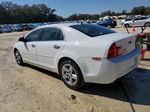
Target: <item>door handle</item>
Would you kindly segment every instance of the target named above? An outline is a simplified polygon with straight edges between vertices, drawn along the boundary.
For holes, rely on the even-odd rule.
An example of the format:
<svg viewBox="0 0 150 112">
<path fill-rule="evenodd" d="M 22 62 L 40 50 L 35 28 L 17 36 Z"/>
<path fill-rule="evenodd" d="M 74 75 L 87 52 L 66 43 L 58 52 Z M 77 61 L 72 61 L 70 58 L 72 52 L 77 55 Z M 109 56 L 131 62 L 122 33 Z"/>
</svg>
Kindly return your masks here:
<svg viewBox="0 0 150 112">
<path fill-rule="evenodd" d="M 61 47 L 59 45 L 55 45 L 53 46 L 55 49 L 59 49 Z"/>
<path fill-rule="evenodd" d="M 36 47 L 33 43 L 31 46 L 32 47 Z"/>
</svg>

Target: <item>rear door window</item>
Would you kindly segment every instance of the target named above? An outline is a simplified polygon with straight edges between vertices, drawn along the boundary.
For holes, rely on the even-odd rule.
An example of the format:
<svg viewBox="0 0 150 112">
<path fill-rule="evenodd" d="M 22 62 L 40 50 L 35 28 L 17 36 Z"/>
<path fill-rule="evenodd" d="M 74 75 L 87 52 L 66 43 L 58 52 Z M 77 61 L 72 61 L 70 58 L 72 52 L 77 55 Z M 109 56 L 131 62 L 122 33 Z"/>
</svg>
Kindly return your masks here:
<svg viewBox="0 0 150 112">
<path fill-rule="evenodd" d="M 56 28 L 45 28 L 42 30 L 41 39 L 43 41 L 48 41 L 55 40 L 57 33 L 58 29 Z"/>
<path fill-rule="evenodd" d="M 147 17 L 141 17 L 140 20 L 142 20 L 149 19 Z"/>
<path fill-rule="evenodd" d="M 41 37 L 41 41 L 48 41 L 59 40 L 63 40 L 64 39 L 63 34 L 61 30 L 57 28 L 45 28 L 42 30 Z"/>
<path fill-rule="evenodd" d="M 56 40 L 64 40 L 63 32 L 59 29 L 56 36 Z"/>
<path fill-rule="evenodd" d="M 140 20 L 139 19 L 139 18 L 135 18 L 134 21 Z"/>
</svg>

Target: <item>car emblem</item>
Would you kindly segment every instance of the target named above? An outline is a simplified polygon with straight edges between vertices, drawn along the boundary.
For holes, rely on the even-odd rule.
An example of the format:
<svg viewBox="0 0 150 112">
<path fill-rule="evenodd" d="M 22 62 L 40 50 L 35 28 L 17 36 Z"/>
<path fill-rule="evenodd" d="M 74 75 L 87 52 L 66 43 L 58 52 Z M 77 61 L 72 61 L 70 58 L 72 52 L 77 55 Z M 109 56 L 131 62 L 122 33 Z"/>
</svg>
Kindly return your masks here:
<svg viewBox="0 0 150 112">
<path fill-rule="evenodd" d="M 131 41 L 127 42 L 130 44 L 133 42 Z"/>
</svg>

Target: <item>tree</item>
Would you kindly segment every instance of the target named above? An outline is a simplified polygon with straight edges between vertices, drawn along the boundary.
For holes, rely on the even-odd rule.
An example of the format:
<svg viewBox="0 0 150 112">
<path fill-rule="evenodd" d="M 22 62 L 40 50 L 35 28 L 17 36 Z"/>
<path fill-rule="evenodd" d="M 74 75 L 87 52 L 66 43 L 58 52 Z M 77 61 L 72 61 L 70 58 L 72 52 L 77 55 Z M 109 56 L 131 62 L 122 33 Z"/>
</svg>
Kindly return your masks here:
<svg viewBox="0 0 150 112">
<path fill-rule="evenodd" d="M 79 20 L 78 15 L 76 14 L 74 14 L 70 16 L 66 19 L 69 20 Z"/>
<path fill-rule="evenodd" d="M 2 24 L 19 23 L 27 23 L 42 22 L 46 22 L 53 21 L 62 20 L 62 17 L 60 17 L 53 13 L 57 10 L 53 9 L 52 9 L 48 7 L 44 4 L 39 4 L 30 6 L 26 4 L 24 5 L 20 5 L 14 4 L 11 2 L 2 2 L 0 5 L 0 15 L 1 15 L 0 19 L 0 23 Z"/>
<path fill-rule="evenodd" d="M 124 15 L 128 14 L 127 13 L 127 11 L 126 10 L 122 10 L 121 14 Z"/>
<path fill-rule="evenodd" d="M 112 16 L 127 15 L 131 14 L 132 15 L 150 15 L 150 7 L 138 6 L 140 7 L 135 7 L 130 11 L 132 12 L 127 12 L 126 10 L 122 10 L 122 12 L 116 12 L 108 10 L 109 11 L 105 11 L 100 14 L 73 14 L 67 18 L 65 19 L 62 17 L 55 14 L 55 11 L 57 10 L 49 8 L 47 5 L 43 4 L 33 4 L 32 6 L 26 5 L 28 4 L 22 5 L 13 4 L 12 2 L 2 2 L 0 5 L 0 24 L 6 24 L 23 23 L 29 23 L 46 22 L 51 22 L 67 20 L 98 20 L 101 15 L 101 17 L 108 16 Z"/>
<path fill-rule="evenodd" d="M 150 7 L 146 7 L 145 13 L 146 15 L 150 15 Z"/>
<path fill-rule="evenodd" d="M 105 11 L 100 14 L 102 17 L 107 16 L 113 16 L 114 14 L 109 10 L 107 11 Z"/>
<path fill-rule="evenodd" d="M 10 22 L 11 20 L 10 19 L 11 15 L 1 4 L 0 7 L 0 24 L 7 24 L 9 20 Z"/>
<path fill-rule="evenodd" d="M 96 14 L 90 15 L 92 14 L 74 14 L 70 16 L 65 20 L 89 20 L 87 19 L 92 20 L 98 20 L 100 16 L 101 15 Z"/>
<path fill-rule="evenodd" d="M 139 6 L 141 7 L 134 7 L 131 11 L 132 14 L 135 15 L 145 15 L 146 13 L 146 8 L 143 6 Z"/>
</svg>

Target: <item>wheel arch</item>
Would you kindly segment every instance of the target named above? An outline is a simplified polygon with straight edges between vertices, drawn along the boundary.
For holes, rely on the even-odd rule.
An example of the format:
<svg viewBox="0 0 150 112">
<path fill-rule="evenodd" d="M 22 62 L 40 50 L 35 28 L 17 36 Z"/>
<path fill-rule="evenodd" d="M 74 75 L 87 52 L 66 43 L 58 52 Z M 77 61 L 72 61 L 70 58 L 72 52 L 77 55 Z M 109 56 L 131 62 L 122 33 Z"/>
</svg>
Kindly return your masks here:
<svg viewBox="0 0 150 112">
<path fill-rule="evenodd" d="M 59 68 L 62 62 L 66 60 L 69 60 L 76 64 L 77 64 L 81 71 L 81 69 L 79 65 L 76 61 L 73 61 L 75 60 L 69 57 L 63 57 L 61 58 L 60 58 L 57 65 L 58 70 L 59 72 Z"/>
<path fill-rule="evenodd" d="M 14 53 L 19 49 L 15 48 L 14 48 Z"/>
<path fill-rule="evenodd" d="M 60 66 L 63 61 L 68 60 L 72 61 L 73 63 L 77 65 L 81 73 L 82 80 L 81 84 L 82 82 L 81 86 L 84 85 L 85 81 L 83 73 L 82 68 L 79 63 L 78 63 L 75 61 L 73 61 L 75 60 L 69 57 L 63 57 L 59 59 L 58 63 L 57 67 L 58 65 L 58 73 L 60 73 L 59 69 L 60 71 Z"/>
<path fill-rule="evenodd" d="M 84 81 L 84 74 L 83 76 L 84 72 L 82 68 L 82 65 L 76 61 L 75 60 L 75 59 L 65 56 L 63 57 L 61 57 L 58 62 L 57 65 L 57 70 L 59 74 L 59 68 L 62 62 L 66 60 L 70 60 L 78 66 L 81 72 L 83 79 Z"/>
</svg>

